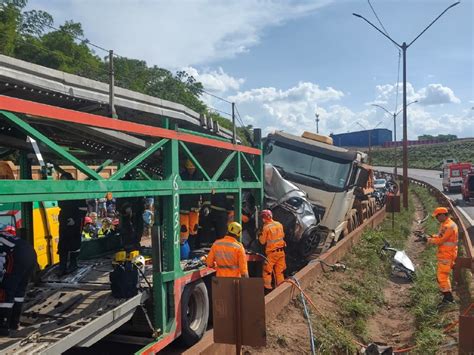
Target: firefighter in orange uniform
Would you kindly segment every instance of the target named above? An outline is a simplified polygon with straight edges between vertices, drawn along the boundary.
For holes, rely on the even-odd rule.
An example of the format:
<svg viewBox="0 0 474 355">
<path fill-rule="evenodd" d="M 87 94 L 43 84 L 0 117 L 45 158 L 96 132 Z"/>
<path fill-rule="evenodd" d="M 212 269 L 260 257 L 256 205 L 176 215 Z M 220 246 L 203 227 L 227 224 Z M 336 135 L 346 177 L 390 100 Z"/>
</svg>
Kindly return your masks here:
<svg viewBox="0 0 474 355">
<path fill-rule="evenodd" d="M 433 215 L 440 223 L 439 233 L 427 239 L 428 243 L 437 245 L 438 249 L 437 256 L 437 279 L 440 290 L 443 295 L 442 303 L 450 303 L 454 302 L 450 280 L 450 274 L 457 256 L 458 234 L 458 227 L 455 222 L 449 218 L 447 208 L 443 207 L 437 207 L 433 213 Z"/>
<path fill-rule="evenodd" d="M 272 290 L 272 274 L 275 273 L 275 282 L 278 287 L 284 280 L 284 273 L 286 266 L 284 247 L 286 246 L 284 239 L 284 230 L 282 224 L 273 220 L 273 216 L 271 210 L 263 210 L 261 213 L 261 217 L 264 223 L 263 228 L 259 237 L 259 241 L 262 245 L 266 245 L 265 250 L 267 260 L 263 269 L 263 274 L 264 286 L 266 290 Z"/>
<path fill-rule="evenodd" d="M 216 277 L 248 277 L 248 271 L 245 250 L 242 244 L 238 241 L 241 237 L 242 229 L 241 225 L 236 222 L 231 222 L 228 227 L 228 233 L 223 238 L 216 240 L 213 244 L 206 260 L 207 266 L 216 269 Z"/>
</svg>

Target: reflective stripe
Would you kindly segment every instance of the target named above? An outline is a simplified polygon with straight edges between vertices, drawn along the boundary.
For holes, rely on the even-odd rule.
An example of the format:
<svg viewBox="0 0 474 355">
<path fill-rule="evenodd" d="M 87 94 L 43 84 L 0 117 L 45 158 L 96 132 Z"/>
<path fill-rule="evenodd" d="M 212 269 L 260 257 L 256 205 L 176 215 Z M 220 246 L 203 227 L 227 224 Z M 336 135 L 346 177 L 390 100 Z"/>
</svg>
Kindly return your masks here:
<svg viewBox="0 0 474 355">
<path fill-rule="evenodd" d="M 445 242 L 440 245 L 444 246 L 457 246 L 457 243 L 453 242 Z"/>
<path fill-rule="evenodd" d="M 19 303 L 21 302 L 24 302 L 24 297 L 16 297 L 15 296 L 14 301 Z"/>
<path fill-rule="evenodd" d="M 239 269 L 239 266 L 233 265 L 217 265 L 217 268 L 224 269 Z"/>
<path fill-rule="evenodd" d="M 0 303 L 0 308 L 12 308 L 14 304 L 15 303 Z"/>
<path fill-rule="evenodd" d="M 220 207 L 213 205 L 211 205 L 211 209 L 217 210 L 218 211 L 222 211 L 226 212 L 228 210 L 225 208 Z"/>
<path fill-rule="evenodd" d="M 215 252 L 215 256 L 220 258 L 227 259 L 232 259 L 232 258 L 235 254 L 231 252 L 220 251 L 216 251 L 218 252 Z"/>
<path fill-rule="evenodd" d="M 0 237 L 0 244 L 3 244 L 7 246 L 12 248 L 15 247 L 15 244 L 11 242 L 5 238 L 4 237 Z"/>
<path fill-rule="evenodd" d="M 280 239 L 271 240 L 267 240 L 267 244 L 271 244 L 279 242 L 284 240 L 284 238 L 278 238 Z"/>
<path fill-rule="evenodd" d="M 233 243 L 229 242 L 220 241 L 216 241 L 214 244 L 218 246 L 228 246 L 236 249 L 240 249 L 240 245 L 237 245 Z"/>
<path fill-rule="evenodd" d="M 445 264 L 446 265 L 451 263 L 451 260 L 447 259 L 439 259 L 438 262 L 442 264 Z"/>
</svg>

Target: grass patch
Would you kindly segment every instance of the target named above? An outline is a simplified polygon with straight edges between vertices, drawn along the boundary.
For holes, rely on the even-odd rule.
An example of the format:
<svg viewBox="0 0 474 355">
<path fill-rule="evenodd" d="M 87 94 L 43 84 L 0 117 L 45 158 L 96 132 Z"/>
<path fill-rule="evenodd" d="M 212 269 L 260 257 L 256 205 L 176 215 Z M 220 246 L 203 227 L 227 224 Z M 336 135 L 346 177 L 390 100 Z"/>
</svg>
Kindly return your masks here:
<svg viewBox="0 0 474 355">
<path fill-rule="evenodd" d="M 440 345 L 444 339 L 443 329 L 446 325 L 442 317 L 438 311 L 438 304 L 440 300 L 438 286 L 436 280 L 436 269 L 437 265 L 436 254 L 436 247 L 427 245 L 421 256 L 421 266 L 416 272 L 416 277 L 413 286 L 410 291 L 412 306 L 412 310 L 415 316 L 415 321 L 416 329 L 414 335 L 416 347 L 415 352 L 421 354 L 434 354 L 438 353 Z M 414 187 L 413 190 L 422 202 L 427 213 L 431 213 L 438 205 L 434 197 L 430 195 L 427 189 L 419 187 Z M 433 218 L 429 217 L 425 224 L 425 233 L 432 234 L 436 233 L 439 227 L 438 222 Z"/>
</svg>

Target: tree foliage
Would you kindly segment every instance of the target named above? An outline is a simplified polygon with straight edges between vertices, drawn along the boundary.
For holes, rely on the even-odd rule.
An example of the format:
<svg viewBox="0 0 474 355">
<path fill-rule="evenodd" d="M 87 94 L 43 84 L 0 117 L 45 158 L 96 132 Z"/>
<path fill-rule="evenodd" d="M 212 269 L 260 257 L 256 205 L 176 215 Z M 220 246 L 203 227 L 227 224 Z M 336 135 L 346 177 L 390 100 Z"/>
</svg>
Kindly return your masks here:
<svg viewBox="0 0 474 355">
<path fill-rule="evenodd" d="M 53 18 L 49 13 L 39 10 L 24 11 L 28 0 L 0 0 L 0 53 L 40 65 L 107 83 L 109 79 L 109 67 L 108 56 L 100 57 L 89 47 L 81 24 L 73 21 L 67 21 L 56 29 L 53 25 Z M 173 73 L 168 70 L 154 66 L 148 66 L 145 61 L 115 56 L 114 61 L 115 84 L 121 87 L 182 104 L 201 114 L 209 114 L 223 127 L 231 129 L 233 124 L 227 119 L 209 110 L 199 97 L 203 91 L 203 85 L 185 71 L 180 71 Z M 246 128 L 239 128 L 238 133 L 243 142 L 247 142 L 250 137 Z"/>
</svg>

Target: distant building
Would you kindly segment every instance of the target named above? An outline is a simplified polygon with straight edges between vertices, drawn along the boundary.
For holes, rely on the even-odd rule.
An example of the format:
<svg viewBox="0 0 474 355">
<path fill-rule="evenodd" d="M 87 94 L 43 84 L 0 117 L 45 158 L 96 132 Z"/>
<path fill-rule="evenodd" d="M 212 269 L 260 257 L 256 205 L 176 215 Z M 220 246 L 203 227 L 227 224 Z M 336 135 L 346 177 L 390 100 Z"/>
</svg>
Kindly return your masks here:
<svg viewBox="0 0 474 355">
<path fill-rule="evenodd" d="M 369 147 L 369 133 L 370 131 L 371 143 L 372 146 L 380 146 L 384 145 L 384 143 L 392 141 L 392 131 L 387 129 L 374 129 L 372 130 L 366 130 L 347 133 L 337 134 L 330 134 L 334 141 L 334 145 L 338 146 L 351 147 Z"/>
</svg>

